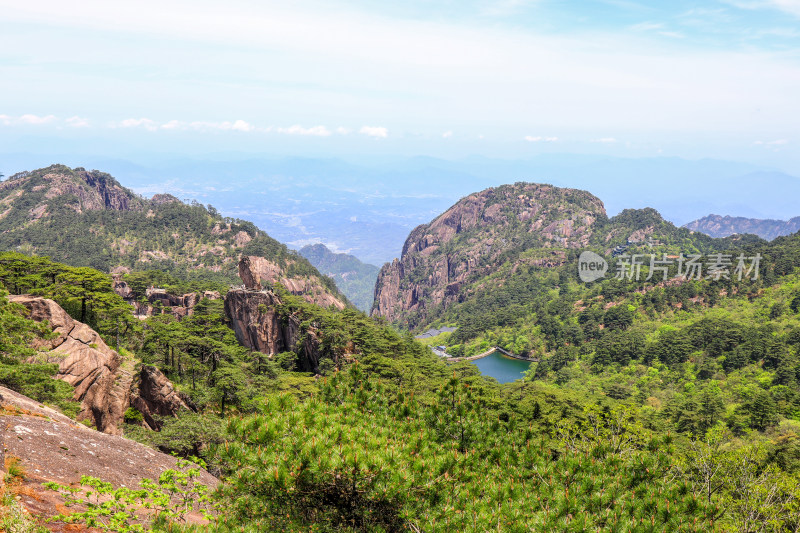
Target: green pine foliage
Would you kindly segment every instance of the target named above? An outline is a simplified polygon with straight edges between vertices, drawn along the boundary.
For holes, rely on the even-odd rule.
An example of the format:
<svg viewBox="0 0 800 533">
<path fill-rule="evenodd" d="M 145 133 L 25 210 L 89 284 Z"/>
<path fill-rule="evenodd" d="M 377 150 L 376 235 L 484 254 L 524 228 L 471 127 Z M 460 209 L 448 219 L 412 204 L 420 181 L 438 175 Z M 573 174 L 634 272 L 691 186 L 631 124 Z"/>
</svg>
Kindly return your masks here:
<svg viewBox="0 0 800 533">
<path fill-rule="evenodd" d="M 230 471 L 222 494 L 231 505 L 221 519 L 228 523 L 247 523 L 260 530 L 311 531 L 588 531 L 707 531 L 721 510 L 693 495 L 685 483 L 670 478 L 670 440 L 652 436 L 612 413 L 601 414 L 581 428 L 562 423 L 561 434 L 548 439 L 536 424 L 513 417 L 504 421 L 479 401 L 469 386 L 453 377 L 444 383 L 432 402 L 426 406 L 402 390 L 392 394 L 381 382 L 367 378 L 358 365 L 345 374 L 337 373 L 323 386 L 318 397 L 302 401 L 286 396 L 272 398 L 255 416 L 230 420 L 228 441 L 217 449 Z"/>
</svg>

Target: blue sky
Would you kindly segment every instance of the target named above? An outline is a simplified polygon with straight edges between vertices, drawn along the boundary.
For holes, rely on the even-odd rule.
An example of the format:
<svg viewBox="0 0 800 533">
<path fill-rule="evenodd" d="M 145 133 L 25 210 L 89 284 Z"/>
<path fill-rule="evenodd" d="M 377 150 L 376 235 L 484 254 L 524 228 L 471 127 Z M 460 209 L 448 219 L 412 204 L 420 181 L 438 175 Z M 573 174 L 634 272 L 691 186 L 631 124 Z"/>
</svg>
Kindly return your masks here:
<svg viewBox="0 0 800 533">
<path fill-rule="evenodd" d="M 551 152 L 604 154 L 628 157 L 670 156 L 743 160 L 799 173 L 800 65 L 800 0 L 740 0 L 688 2 L 509 0 L 371 2 L 361 1 L 226 2 L 145 0 L 125 3 L 91 0 L 76 2 L 0 0 L 0 152 L 87 153 L 119 157 L 140 153 L 199 154 L 235 152 L 274 155 L 423 154 L 452 157 L 474 154 L 498 157 L 522 157 Z"/>
</svg>

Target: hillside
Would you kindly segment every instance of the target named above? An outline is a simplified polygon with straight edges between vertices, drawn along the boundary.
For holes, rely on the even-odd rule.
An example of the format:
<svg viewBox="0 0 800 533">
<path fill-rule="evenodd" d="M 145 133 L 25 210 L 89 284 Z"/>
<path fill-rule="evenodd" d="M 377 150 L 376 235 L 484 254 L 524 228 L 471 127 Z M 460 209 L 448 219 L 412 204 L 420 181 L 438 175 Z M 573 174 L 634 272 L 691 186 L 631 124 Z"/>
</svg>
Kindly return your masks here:
<svg viewBox="0 0 800 533">
<path fill-rule="evenodd" d="M 43 169 L 19 173 L 0 183 L 0 249 L 47 256 L 74 266 L 88 266 L 107 272 L 160 271 L 185 280 L 194 279 L 226 285 L 238 283 L 238 260 L 243 255 L 263 257 L 273 264 L 280 277 L 297 280 L 346 302 L 331 279 L 323 276 L 306 260 L 246 221 L 222 217 L 214 208 L 194 202 L 187 204 L 170 195 L 162 194 L 146 199 L 125 188 L 107 173 L 54 165 Z"/>
<path fill-rule="evenodd" d="M 722 216 L 712 214 L 688 223 L 684 227 L 694 231 L 698 231 L 713 237 L 721 238 L 736 234 L 753 234 L 767 240 L 772 240 L 780 236 L 790 235 L 800 230 L 800 217 L 795 217 L 788 220 L 760 219 L 742 217 Z"/>
<path fill-rule="evenodd" d="M 518 183 L 489 189 L 465 197 L 430 223 L 414 229 L 406 241 L 400 258 L 383 266 L 378 277 L 373 315 L 381 316 L 398 325 L 416 330 L 444 316 L 444 311 L 454 305 L 475 299 L 502 286 L 513 285 L 528 276 L 538 276 L 539 270 L 551 270 L 572 260 L 576 250 L 590 247 L 606 255 L 612 254 L 617 247 L 624 247 L 630 253 L 639 250 L 643 253 L 688 253 L 714 249 L 716 240 L 675 227 L 652 209 L 626 210 L 609 220 L 600 200 L 589 192 L 530 183 Z M 490 310 L 502 314 L 502 305 Z"/>
<path fill-rule="evenodd" d="M 377 266 L 364 263 L 354 256 L 346 253 L 333 253 L 324 244 L 306 245 L 298 252 L 323 274 L 332 278 L 341 292 L 359 309 L 365 312 L 369 312 L 373 304 L 375 283 L 379 269 Z"/>
<path fill-rule="evenodd" d="M 141 522 L 145 531 L 444 531 L 795 531 L 798 527 L 797 504 L 800 494 L 800 236 L 781 237 L 770 243 L 751 236 L 718 240 L 669 225 L 653 209 L 627 210 L 609 220 L 598 200 L 587 192 L 530 184 L 516 184 L 471 195 L 413 235 L 395 269 L 412 293 L 437 296 L 436 265 L 461 258 L 463 282 L 454 298 L 401 310 L 399 317 L 456 325 L 442 342 L 453 355 L 472 355 L 494 345 L 535 360 L 523 380 L 502 385 L 481 375 L 472 363 L 449 361 L 382 321 L 330 300 L 309 301 L 309 287 L 280 276 L 272 262 L 257 255 L 241 255 L 237 267 L 243 285 L 220 294 L 196 292 L 190 313 L 134 313 L 109 274 L 16 253 L 0 253 L 0 282 L 5 290 L 29 296 L 0 297 L 0 384 L 99 427 L 97 413 L 113 415 L 116 426 L 104 426 L 165 453 L 197 458 L 222 480 L 209 523 L 198 527 L 180 523 L 168 498 L 157 507 L 162 519 Z M 124 496 L 128 462 L 101 449 L 105 436 L 75 428 L 70 420 L 30 420 L 11 405 L 4 440 L 9 493 L 30 498 L 0 500 L 0 526 L 7 529 L 19 506 L 28 506 L 39 520 L 62 503 L 57 493 L 32 494 L 29 483 L 40 475 L 39 457 L 77 459 L 79 472 L 105 479 Z M 642 266 L 643 278 L 580 280 L 577 254 L 586 247 L 608 258 L 611 273 L 634 254 L 724 253 L 763 258 L 756 275 L 737 276 L 732 266 L 715 280 L 703 261 L 703 280 L 676 276 L 677 264 L 652 280 L 647 263 Z M 150 270 L 122 276 L 135 296 L 156 279 L 179 290 L 199 291 L 201 287 Z M 74 345 L 75 355 L 109 369 L 114 378 L 73 380 L 72 361 L 53 352 Z M 108 401 L 120 387 L 132 391 L 125 410 Z M 154 308 L 178 304 L 149 291 Z M 97 515 L 75 515 L 78 530 Z M 128 382 L 119 358 L 140 378 Z M 124 445 L 135 454 L 150 454 L 146 448 Z M 140 476 L 157 476 L 152 468 L 140 468 Z M 94 328 L 93 337 L 76 320 Z M 157 480 L 168 489 L 171 478 Z"/>
</svg>

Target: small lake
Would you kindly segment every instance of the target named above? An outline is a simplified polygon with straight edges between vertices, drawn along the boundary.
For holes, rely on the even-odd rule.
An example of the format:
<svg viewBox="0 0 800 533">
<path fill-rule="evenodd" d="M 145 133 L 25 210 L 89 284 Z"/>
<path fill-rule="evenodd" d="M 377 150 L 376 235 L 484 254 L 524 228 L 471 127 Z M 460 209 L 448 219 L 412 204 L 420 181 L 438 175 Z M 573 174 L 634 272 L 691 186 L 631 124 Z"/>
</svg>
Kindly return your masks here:
<svg viewBox="0 0 800 533">
<path fill-rule="evenodd" d="M 498 352 L 495 352 L 486 357 L 472 361 L 472 364 L 478 367 L 482 374 L 493 377 L 500 383 L 508 383 L 514 381 L 523 377 L 524 372 L 528 370 L 530 366 L 530 362 L 508 357 Z"/>
</svg>

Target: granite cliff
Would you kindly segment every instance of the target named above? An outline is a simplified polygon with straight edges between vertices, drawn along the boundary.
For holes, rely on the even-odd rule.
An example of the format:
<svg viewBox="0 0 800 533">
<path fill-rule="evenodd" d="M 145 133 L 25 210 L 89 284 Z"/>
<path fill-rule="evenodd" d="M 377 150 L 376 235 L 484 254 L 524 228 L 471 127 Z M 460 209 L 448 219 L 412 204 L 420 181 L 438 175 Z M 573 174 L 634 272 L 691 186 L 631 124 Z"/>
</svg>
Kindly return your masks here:
<svg viewBox="0 0 800 533">
<path fill-rule="evenodd" d="M 29 361 L 53 363 L 59 365 L 55 378 L 65 381 L 74 387 L 74 399 L 82 405 L 77 419 L 86 421 L 101 431 L 110 434 L 120 434 L 125 412 L 130 405 L 138 409 L 145 415 L 145 424 L 152 429 L 157 429 L 157 424 L 152 416 L 153 413 L 165 416 L 176 416 L 180 410 L 191 410 L 190 406 L 160 371 L 151 367 L 145 367 L 135 376 L 134 365 L 108 346 L 96 331 L 85 324 L 72 318 L 53 300 L 25 295 L 9 297 L 10 301 L 23 305 L 29 312 L 29 318 L 38 322 L 46 321 L 53 330 L 53 338 L 36 340 L 34 347 L 39 353 Z"/>
<path fill-rule="evenodd" d="M 400 258 L 383 266 L 377 280 L 372 315 L 384 317 L 394 324 L 414 330 L 443 318 L 449 308 L 472 300 L 523 275 L 530 276 L 532 271 L 550 272 L 569 261 L 574 261 L 582 249 L 591 248 L 608 256 L 632 250 L 642 253 L 674 253 L 714 249 L 722 243 L 707 236 L 676 227 L 651 208 L 625 210 L 609 219 L 601 200 L 585 191 L 532 183 L 517 183 L 488 189 L 465 197 L 431 222 L 414 229 L 406 240 Z"/>
</svg>

